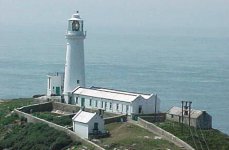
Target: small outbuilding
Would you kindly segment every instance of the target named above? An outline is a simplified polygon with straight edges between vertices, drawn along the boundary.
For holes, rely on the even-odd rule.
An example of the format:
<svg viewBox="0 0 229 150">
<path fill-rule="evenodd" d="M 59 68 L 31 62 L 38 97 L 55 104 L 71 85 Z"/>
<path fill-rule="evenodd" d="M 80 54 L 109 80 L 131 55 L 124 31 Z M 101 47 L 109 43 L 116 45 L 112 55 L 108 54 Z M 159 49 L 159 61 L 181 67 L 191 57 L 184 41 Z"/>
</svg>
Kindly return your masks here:
<svg viewBox="0 0 229 150">
<path fill-rule="evenodd" d="M 190 116 L 190 126 L 203 129 L 211 129 L 212 127 L 212 116 L 210 115 L 205 111 L 191 109 Z M 167 111 L 166 115 L 166 119 L 171 121 L 180 122 L 181 124 L 182 120 L 182 108 L 173 106 L 175 107 L 173 107 Z M 188 125 L 189 123 L 189 114 L 188 110 L 184 110 L 183 113 L 183 123 Z"/>
<path fill-rule="evenodd" d="M 77 133 L 80 137 L 88 139 L 90 134 L 101 134 L 105 133 L 104 125 L 104 121 L 102 117 L 98 114 L 96 113 L 92 113 L 80 110 L 72 119 L 73 121 L 73 131 Z"/>
</svg>

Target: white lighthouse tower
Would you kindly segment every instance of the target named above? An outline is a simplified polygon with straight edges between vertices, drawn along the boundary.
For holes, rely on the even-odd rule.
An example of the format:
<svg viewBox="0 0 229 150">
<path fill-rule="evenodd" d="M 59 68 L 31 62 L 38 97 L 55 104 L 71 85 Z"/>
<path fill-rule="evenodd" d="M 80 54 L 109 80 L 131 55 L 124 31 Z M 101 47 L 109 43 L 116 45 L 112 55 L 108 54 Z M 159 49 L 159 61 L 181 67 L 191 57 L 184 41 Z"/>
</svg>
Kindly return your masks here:
<svg viewBox="0 0 229 150">
<path fill-rule="evenodd" d="M 67 103 L 71 103 L 71 93 L 77 86 L 85 87 L 85 73 L 84 54 L 84 40 L 86 36 L 83 29 L 83 21 L 80 17 L 78 12 L 77 10 L 76 14 L 73 14 L 71 18 L 68 21 L 68 28 L 66 36 L 67 43 L 66 58 L 65 70 L 64 87 L 64 91 L 63 93 L 65 98 L 65 102 Z"/>
</svg>

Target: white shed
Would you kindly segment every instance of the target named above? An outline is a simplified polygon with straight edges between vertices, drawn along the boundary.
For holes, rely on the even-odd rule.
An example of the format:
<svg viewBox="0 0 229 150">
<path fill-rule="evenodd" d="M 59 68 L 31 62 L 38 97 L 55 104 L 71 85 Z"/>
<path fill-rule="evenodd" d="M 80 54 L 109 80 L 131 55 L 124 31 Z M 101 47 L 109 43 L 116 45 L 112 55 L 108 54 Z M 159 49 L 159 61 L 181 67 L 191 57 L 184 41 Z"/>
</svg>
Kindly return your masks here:
<svg viewBox="0 0 229 150">
<path fill-rule="evenodd" d="M 84 138 L 88 139 L 89 135 L 90 134 L 95 133 L 99 133 L 99 132 L 103 133 L 105 132 L 104 125 L 104 121 L 99 114 L 95 113 L 86 112 L 81 110 L 72 118 L 73 122 L 73 131 L 81 137 Z"/>
<path fill-rule="evenodd" d="M 59 96 L 63 93 L 64 79 L 64 73 L 62 72 L 57 72 L 55 73 L 50 73 L 46 76 L 48 77 L 47 84 L 47 96 L 53 96 L 51 95 Z"/>
</svg>

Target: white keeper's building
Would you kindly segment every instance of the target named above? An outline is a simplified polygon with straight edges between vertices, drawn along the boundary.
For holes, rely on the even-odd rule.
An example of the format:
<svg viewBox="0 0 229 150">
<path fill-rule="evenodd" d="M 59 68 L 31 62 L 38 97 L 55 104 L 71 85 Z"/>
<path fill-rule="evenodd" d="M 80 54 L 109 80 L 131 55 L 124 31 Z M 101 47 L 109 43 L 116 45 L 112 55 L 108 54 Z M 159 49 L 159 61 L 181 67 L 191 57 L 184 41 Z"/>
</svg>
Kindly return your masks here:
<svg viewBox="0 0 229 150">
<path fill-rule="evenodd" d="M 85 76 L 84 53 L 84 40 L 86 36 L 86 32 L 84 32 L 83 26 L 83 20 L 78 13 L 72 15 L 72 16 L 68 21 L 68 27 L 67 32 L 65 36 L 67 41 L 65 72 L 64 74 L 48 74 L 47 97 L 49 97 L 52 95 L 62 95 L 62 102 L 88 108 L 101 109 L 105 111 L 120 114 L 129 114 L 127 115 L 136 114 L 151 114 L 160 112 L 160 100 L 156 94 L 143 94 L 123 91 L 103 88 L 96 87 L 86 88 L 85 83 Z"/>
</svg>

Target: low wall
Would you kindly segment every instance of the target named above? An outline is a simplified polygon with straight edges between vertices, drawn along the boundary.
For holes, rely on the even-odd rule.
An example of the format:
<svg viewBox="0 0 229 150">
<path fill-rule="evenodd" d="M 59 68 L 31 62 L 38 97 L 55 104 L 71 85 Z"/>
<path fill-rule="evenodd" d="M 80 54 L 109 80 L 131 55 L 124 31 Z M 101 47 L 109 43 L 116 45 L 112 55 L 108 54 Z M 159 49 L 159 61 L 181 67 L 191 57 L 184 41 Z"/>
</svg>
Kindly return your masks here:
<svg viewBox="0 0 229 150">
<path fill-rule="evenodd" d="M 104 123 L 107 124 L 115 122 L 123 122 L 121 121 L 125 122 L 127 119 L 127 115 L 120 115 L 112 117 L 104 118 Z"/>
<path fill-rule="evenodd" d="M 142 126 L 148 130 L 156 134 L 161 136 L 167 140 L 173 143 L 178 146 L 187 150 L 194 150 L 194 148 L 193 148 L 188 144 L 182 140 L 170 133 L 160 128 L 152 123 L 146 121 L 140 117 L 138 119 L 138 124 Z"/>
<path fill-rule="evenodd" d="M 57 130 L 65 132 L 68 136 L 70 136 L 73 141 L 79 141 L 83 143 L 88 144 L 97 150 L 105 150 L 105 149 L 86 139 L 81 138 L 74 132 L 66 128 L 61 126 L 45 120 L 31 115 L 21 111 L 17 109 L 14 109 L 14 111 L 19 117 L 23 117 L 27 118 L 27 121 L 33 123 L 44 123 L 48 124 L 49 127 L 52 127 L 56 129 Z M 22 107 L 21 109 L 23 109 Z"/>
<path fill-rule="evenodd" d="M 148 121 L 149 122 L 161 122 L 165 120 L 166 116 L 166 114 L 164 113 L 158 113 L 156 114 L 131 114 L 131 118 L 136 121 L 137 121 L 139 116 L 140 117 L 143 119 Z"/>
</svg>

